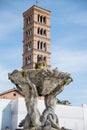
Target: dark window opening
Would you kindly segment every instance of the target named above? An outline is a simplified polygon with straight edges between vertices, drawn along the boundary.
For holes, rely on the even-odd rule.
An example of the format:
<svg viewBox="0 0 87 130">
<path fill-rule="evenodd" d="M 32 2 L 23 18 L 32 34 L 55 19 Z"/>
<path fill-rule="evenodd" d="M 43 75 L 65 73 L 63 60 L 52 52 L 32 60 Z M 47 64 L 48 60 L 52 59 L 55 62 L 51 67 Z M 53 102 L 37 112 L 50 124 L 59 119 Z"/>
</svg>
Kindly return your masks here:
<svg viewBox="0 0 87 130">
<path fill-rule="evenodd" d="M 43 48 L 45 52 L 46 50 L 46 43 L 44 43 Z"/>
<path fill-rule="evenodd" d="M 46 37 L 46 30 L 44 30 L 44 34 Z"/>
<path fill-rule="evenodd" d="M 40 29 L 39 27 L 37 33 L 40 34 Z"/>
<path fill-rule="evenodd" d="M 46 57 L 45 57 L 43 59 L 46 63 Z"/>
<path fill-rule="evenodd" d="M 28 25 L 32 20 L 32 15 L 30 15 L 30 16 L 26 18 L 26 21 Z"/>
<path fill-rule="evenodd" d="M 37 17 L 38 22 L 46 24 L 46 17 L 38 14 L 38 19 Z"/>
<path fill-rule="evenodd" d="M 13 96 L 16 96 L 16 93 L 13 93 Z"/>
<path fill-rule="evenodd" d="M 32 28 L 31 28 L 27 31 L 26 32 L 26 36 L 29 37 L 32 33 Z"/>
<path fill-rule="evenodd" d="M 31 62 L 31 57 L 32 56 L 26 58 L 26 64 L 30 64 Z"/>
<path fill-rule="evenodd" d="M 37 30 L 37 34 L 39 34 L 45 36 L 46 36 L 46 28 L 45 30 L 42 28 L 38 28 Z"/>
<path fill-rule="evenodd" d="M 28 42 L 27 49 L 29 52 L 31 49 L 31 42 L 32 41 Z"/>
<path fill-rule="evenodd" d="M 43 23 L 47 24 L 46 23 L 46 17 L 43 17 Z"/>
<path fill-rule="evenodd" d="M 37 49 L 41 50 L 46 51 L 46 43 L 45 43 L 38 41 L 37 44 Z"/>
<path fill-rule="evenodd" d="M 40 21 L 42 24 L 43 19 L 42 15 L 41 17 L 40 15 Z"/>
<path fill-rule="evenodd" d="M 43 56 L 42 55 L 38 55 L 37 58 L 37 62 L 43 60 Z"/>
<path fill-rule="evenodd" d="M 40 49 L 40 41 L 38 41 L 37 49 Z"/>
<path fill-rule="evenodd" d="M 41 49 L 42 51 L 43 47 L 43 42 L 41 42 L 40 50 Z"/>
<path fill-rule="evenodd" d="M 41 29 L 40 32 L 41 36 L 43 33 L 43 29 Z"/>
<path fill-rule="evenodd" d="M 38 15 L 38 23 L 40 20 L 40 15 Z"/>
</svg>

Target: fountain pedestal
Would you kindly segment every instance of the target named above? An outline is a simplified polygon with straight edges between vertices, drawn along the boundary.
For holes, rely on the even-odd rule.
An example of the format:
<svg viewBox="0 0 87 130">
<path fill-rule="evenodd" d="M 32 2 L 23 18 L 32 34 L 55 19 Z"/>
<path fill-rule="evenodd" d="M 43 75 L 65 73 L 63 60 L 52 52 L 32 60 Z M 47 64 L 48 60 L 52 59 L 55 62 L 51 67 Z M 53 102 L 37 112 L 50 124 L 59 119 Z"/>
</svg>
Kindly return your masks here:
<svg viewBox="0 0 87 130">
<path fill-rule="evenodd" d="M 43 68 L 41 69 L 32 69 L 24 70 L 18 71 L 20 70 L 15 70 L 11 73 L 8 74 L 9 79 L 14 83 L 19 91 L 23 94 L 25 98 L 25 102 L 27 110 L 27 114 L 25 118 L 25 119 L 22 120 L 19 126 L 24 128 L 22 129 L 24 130 L 61 130 L 63 129 L 59 127 L 59 124 L 57 116 L 55 113 L 56 100 L 56 96 L 64 90 L 65 85 L 68 85 L 71 81 L 72 83 L 72 79 L 68 73 L 60 72 L 60 71 L 56 69 L 52 70 L 47 68 Z M 44 100 L 46 108 L 45 109 L 42 114 L 41 116 L 38 109 L 37 110 L 37 106 L 38 96 L 40 95 L 44 96 Z"/>
</svg>

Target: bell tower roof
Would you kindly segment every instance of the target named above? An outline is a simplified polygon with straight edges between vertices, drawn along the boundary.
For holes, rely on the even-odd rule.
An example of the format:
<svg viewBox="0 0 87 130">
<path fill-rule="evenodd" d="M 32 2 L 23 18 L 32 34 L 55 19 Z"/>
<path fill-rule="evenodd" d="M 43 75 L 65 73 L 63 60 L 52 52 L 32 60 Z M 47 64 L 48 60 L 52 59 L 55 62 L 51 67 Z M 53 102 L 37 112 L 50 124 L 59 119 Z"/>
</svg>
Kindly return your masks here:
<svg viewBox="0 0 87 130">
<path fill-rule="evenodd" d="M 33 6 L 26 10 L 23 14 L 23 15 L 29 11 L 29 10 L 36 9 L 44 10 L 45 11 L 51 13 L 51 11 L 43 8 L 36 5 L 33 5 Z"/>
</svg>

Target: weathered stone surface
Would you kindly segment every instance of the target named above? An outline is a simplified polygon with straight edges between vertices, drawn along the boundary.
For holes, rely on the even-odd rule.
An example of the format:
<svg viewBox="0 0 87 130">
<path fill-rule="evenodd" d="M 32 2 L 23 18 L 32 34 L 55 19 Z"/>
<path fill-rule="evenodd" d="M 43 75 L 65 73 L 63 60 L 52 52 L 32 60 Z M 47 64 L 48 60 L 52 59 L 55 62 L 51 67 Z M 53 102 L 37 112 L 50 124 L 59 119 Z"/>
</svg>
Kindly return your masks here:
<svg viewBox="0 0 87 130">
<path fill-rule="evenodd" d="M 15 79 L 16 81 L 15 82 L 23 81 L 27 78 L 25 77 L 29 78 L 30 81 L 34 84 L 35 84 L 38 92 L 38 94 L 42 95 L 46 95 L 52 93 L 52 92 L 57 90 L 58 92 L 60 89 L 60 93 L 63 89 L 64 87 L 64 85 L 66 85 L 71 82 L 72 78 L 71 79 L 70 74 L 58 71 L 57 69 L 52 70 L 50 69 L 42 68 L 44 69 L 31 69 L 19 71 L 15 70 L 15 72 L 14 70 L 11 76 L 11 80 L 14 80 L 14 76 L 16 76 Z M 62 89 L 61 87 L 62 85 Z"/>
<path fill-rule="evenodd" d="M 61 92 L 62 92 L 66 84 L 67 86 L 71 81 L 72 83 L 72 77 L 71 79 L 70 74 L 58 71 L 57 69 L 53 70 L 46 68 L 41 68 L 43 69 L 38 69 L 20 70 L 22 71 L 15 70 L 10 74 L 8 74 L 9 79 L 15 84 L 17 88 L 25 97 L 25 102 L 27 109 L 27 113 L 28 113 L 25 118 L 20 124 L 20 126 L 23 126 L 23 130 L 61 130 L 61 128 L 59 126 L 58 119 L 56 115 L 54 109 L 55 111 L 56 101 L 56 96 Z M 41 116 L 37 108 L 38 95 L 40 95 L 44 96 L 45 105 L 46 107 Z"/>
</svg>

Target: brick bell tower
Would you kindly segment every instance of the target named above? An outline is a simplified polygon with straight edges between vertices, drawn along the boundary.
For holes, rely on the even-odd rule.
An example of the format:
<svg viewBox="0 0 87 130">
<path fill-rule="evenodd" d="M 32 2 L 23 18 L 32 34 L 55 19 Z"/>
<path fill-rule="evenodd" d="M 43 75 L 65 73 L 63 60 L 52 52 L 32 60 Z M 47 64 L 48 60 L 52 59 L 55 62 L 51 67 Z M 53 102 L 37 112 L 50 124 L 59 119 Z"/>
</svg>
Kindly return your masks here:
<svg viewBox="0 0 87 130">
<path fill-rule="evenodd" d="M 23 67 L 21 68 L 26 69 L 31 69 L 35 68 L 36 63 L 41 59 L 41 60 L 43 59 L 49 68 L 50 66 L 50 11 L 48 10 L 46 10 L 35 5 L 33 5 L 33 6 L 23 13 L 24 22 L 24 26 L 23 31 L 24 31 L 23 36 Z"/>
</svg>

